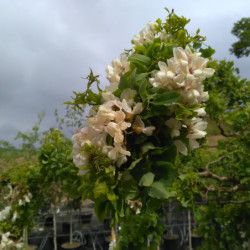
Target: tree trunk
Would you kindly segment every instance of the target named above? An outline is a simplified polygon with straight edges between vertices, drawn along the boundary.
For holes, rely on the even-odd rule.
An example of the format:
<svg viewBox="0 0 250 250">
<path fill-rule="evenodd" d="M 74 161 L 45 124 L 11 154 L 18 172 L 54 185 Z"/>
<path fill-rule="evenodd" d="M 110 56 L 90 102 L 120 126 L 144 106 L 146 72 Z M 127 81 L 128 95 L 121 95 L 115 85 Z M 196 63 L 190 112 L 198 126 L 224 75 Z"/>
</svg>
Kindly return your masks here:
<svg viewBox="0 0 250 250">
<path fill-rule="evenodd" d="M 72 223 L 73 225 L 72 220 L 72 211 L 70 211 L 70 243 L 74 242 L 73 241 L 73 226 Z"/>
<path fill-rule="evenodd" d="M 57 250 L 57 232 L 56 217 L 56 210 L 54 207 L 53 212 L 53 222 L 54 236 L 54 250 Z"/>
<path fill-rule="evenodd" d="M 192 231 L 191 226 L 191 215 L 189 210 L 188 213 L 188 228 L 189 228 L 188 232 L 189 236 L 188 234 L 189 238 L 189 250 L 192 250 L 192 237 L 191 236 L 192 232 L 190 231 Z"/>
<path fill-rule="evenodd" d="M 24 248 L 27 249 L 28 245 L 28 230 L 27 226 L 24 226 L 23 231 L 23 238 Z"/>
</svg>

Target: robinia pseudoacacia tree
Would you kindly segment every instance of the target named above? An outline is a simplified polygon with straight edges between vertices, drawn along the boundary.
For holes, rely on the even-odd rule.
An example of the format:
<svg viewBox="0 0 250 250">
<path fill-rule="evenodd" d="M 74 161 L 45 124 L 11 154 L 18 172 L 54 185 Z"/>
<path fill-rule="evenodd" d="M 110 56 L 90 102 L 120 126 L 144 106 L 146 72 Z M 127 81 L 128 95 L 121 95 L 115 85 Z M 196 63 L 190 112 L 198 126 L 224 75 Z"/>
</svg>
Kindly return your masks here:
<svg viewBox="0 0 250 250">
<path fill-rule="evenodd" d="M 199 147 L 199 142 L 206 134 L 205 130 L 207 125 L 203 118 L 205 114 L 205 103 L 208 98 L 208 92 L 204 91 L 203 81 L 214 74 L 213 68 L 206 67 L 209 59 L 214 52 L 210 47 L 202 48 L 202 42 L 206 39 L 199 35 L 199 29 L 192 37 L 184 27 L 190 20 L 177 16 L 172 10 L 164 22 L 159 19 L 155 22 L 151 22 L 132 39 L 133 48 L 122 53 L 120 59 L 112 60 L 112 66 L 108 66 L 106 70 L 110 85 L 101 91 L 98 77 L 93 74 L 92 70 L 87 78 L 88 82 L 87 89 L 84 93 L 74 93 L 73 102 L 65 102 L 72 105 L 76 108 L 86 104 L 91 105 L 86 125 L 75 133 L 73 137 L 74 143 L 73 147 L 74 163 L 79 167 L 82 178 L 80 189 L 84 199 L 88 198 L 95 201 L 95 211 L 100 221 L 110 214 L 113 223 L 118 222 L 123 225 L 130 215 L 138 214 L 138 219 L 145 214 L 149 216 L 157 211 L 165 200 L 177 198 L 177 193 L 172 184 L 178 176 L 178 170 L 174 163 L 178 153 L 186 155 L 192 150 Z M 152 235 L 149 240 L 147 232 L 141 242 L 126 242 L 130 249 L 142 249 L 149 248 L 153 249 L 160 244 L 160 238 L 162 230 L 156 235 Z M 92 83 L 97 83 L 98 92 L 94 93 L 91 88 Z M 120 240 L 124 237 L 121 231 Z M 115 246 L 115 238 L 111 244 Z M 118 249 L 120 243 L 125 241 L 118 241 Z"/>
</svg>

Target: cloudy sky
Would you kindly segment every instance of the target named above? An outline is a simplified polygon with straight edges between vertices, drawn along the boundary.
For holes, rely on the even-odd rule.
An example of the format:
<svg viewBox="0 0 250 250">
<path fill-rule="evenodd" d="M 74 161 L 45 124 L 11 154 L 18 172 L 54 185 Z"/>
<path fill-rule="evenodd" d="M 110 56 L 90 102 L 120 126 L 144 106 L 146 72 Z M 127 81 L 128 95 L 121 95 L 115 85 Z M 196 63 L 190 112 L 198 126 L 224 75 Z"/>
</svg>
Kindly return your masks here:
<svg viewBox="0 0 250 250">
<path fill-rule="evenodd" d="M 84 91 L 84 81 L 80 77 L 88 76 L 90 66 L 96 74 L 100 74 L 103 87 L 107 85 L 105 67 L 125 49 L 131 49 L 130 39 L 141 30 L 148 21 L 154 21 L 158 18 L 166 18 L 164 7 L 175 10 L 177 14 L 191 19 L 188 29 L 192 34 L 200 27 L 201 33 L 207 37 L 206 43 L 216 49 L 215 59 L 235 60 L 235 64 L 241 70 L 241 76 L 250 79 L 250 73 L 249 68 L 250 58 L 237 59 L 229 53 L 230 45 L 237 40 L 231 33 L 233 23 L 244 17 L 249 17 L 250 11 L 250 0 L 212 0 L 208 1 L 202 0 L 195 0 L 189 1 L 181 0 L 105 0 L 0 0 L 0 128 L 0 138 L 12 142 L 18 130 L 24 132 L 30 130 L 37 120 L 37 116 L 42 110 L 46 110 L 46 115 L 42 125 L 43 130 L 55 124 L 53 113 L 56 107 L 62 113 L 64 109 L 63 102 L 69 100 L 73 91 Z"/>
</svg>

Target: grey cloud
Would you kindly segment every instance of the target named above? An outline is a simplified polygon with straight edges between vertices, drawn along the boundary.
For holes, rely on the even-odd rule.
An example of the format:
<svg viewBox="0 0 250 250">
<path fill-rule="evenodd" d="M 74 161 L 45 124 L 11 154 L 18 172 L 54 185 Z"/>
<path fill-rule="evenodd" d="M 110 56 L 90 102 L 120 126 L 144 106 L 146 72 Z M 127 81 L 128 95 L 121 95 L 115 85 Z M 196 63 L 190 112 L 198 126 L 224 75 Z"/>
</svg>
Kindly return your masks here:
<svg viewBox="0 0 250 250">
<path fill-rule="evenodd" d="M 58 108 L 63 113 L 63 102 L 70 99 L 73 90 L 80 91 L 84 89 L 85 84 L 81 77 L 85 77 L 89 72 L 90 66 L 95 74 L 99 74 L 103 86 L 108 85 L 105 76 L 105 67 L 125 49 L 131 48 L 130 42 L 133 36 L 139 32 L 148 21 L 152 21 L 159 17 L 165 19 L 166 13 L 163 7 L 174 8 L 177 14 L 191 19 L 189 26 L 192 33 L 199 27 L 202 34 L 207 35 L 207 43 L 216 49 L 216 58 L 221 59 L 225 58 L 231 60 L 235 58 L 229 54 L 229 48 L 235 38 L 230 33 L 233 23 L 246 15 L 250 5 L 249 1 L 242 0 L 240 5 L 234 1 L 211 1 L 205 5 L 202 1 L 187 2 L 180 0 L 165 2 L 160 0 L 150 1 L 141 0 L 135 1 L 129 0 L 125 1 L 109 0 L 83 1 L 51 0 L 15 0 L 11 1 L 4 0 L 0 1 L 0 53 L 1 57 L 0 78 L 0 138 L 13 138 L 18 130 L 27 131 L 36 122 L 38 113 L 44 109 L 48 110 L 42 128 L 45 129 L 54 124 L 53 109 Z M 250 78 L 246 66 L 249 62 L 249 58 L 236 61 L 236 65 L 242 70 L 244 77 Z"/>
</svg>

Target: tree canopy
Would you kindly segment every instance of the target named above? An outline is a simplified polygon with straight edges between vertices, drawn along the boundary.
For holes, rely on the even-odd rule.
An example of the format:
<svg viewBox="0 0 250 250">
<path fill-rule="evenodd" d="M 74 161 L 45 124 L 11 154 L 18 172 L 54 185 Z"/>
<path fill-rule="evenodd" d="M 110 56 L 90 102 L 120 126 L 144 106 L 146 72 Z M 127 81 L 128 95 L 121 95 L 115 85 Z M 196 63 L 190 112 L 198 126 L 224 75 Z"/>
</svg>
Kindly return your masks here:
<svg viewBox="0 0 250 250">
<path fill-rule="evenodd" d="M 234 35 L 239 39 L 237 42 L 233 43 L 231 49 L 230 47 L 230 52 L 235 55 L 236 55 L 237 58 L 240 58 L 244 56 L 248 56 L 250 53 L 250 18 L 242 18 L 242 19 L 235 23 L 231 32 Z"/>
</svg>

